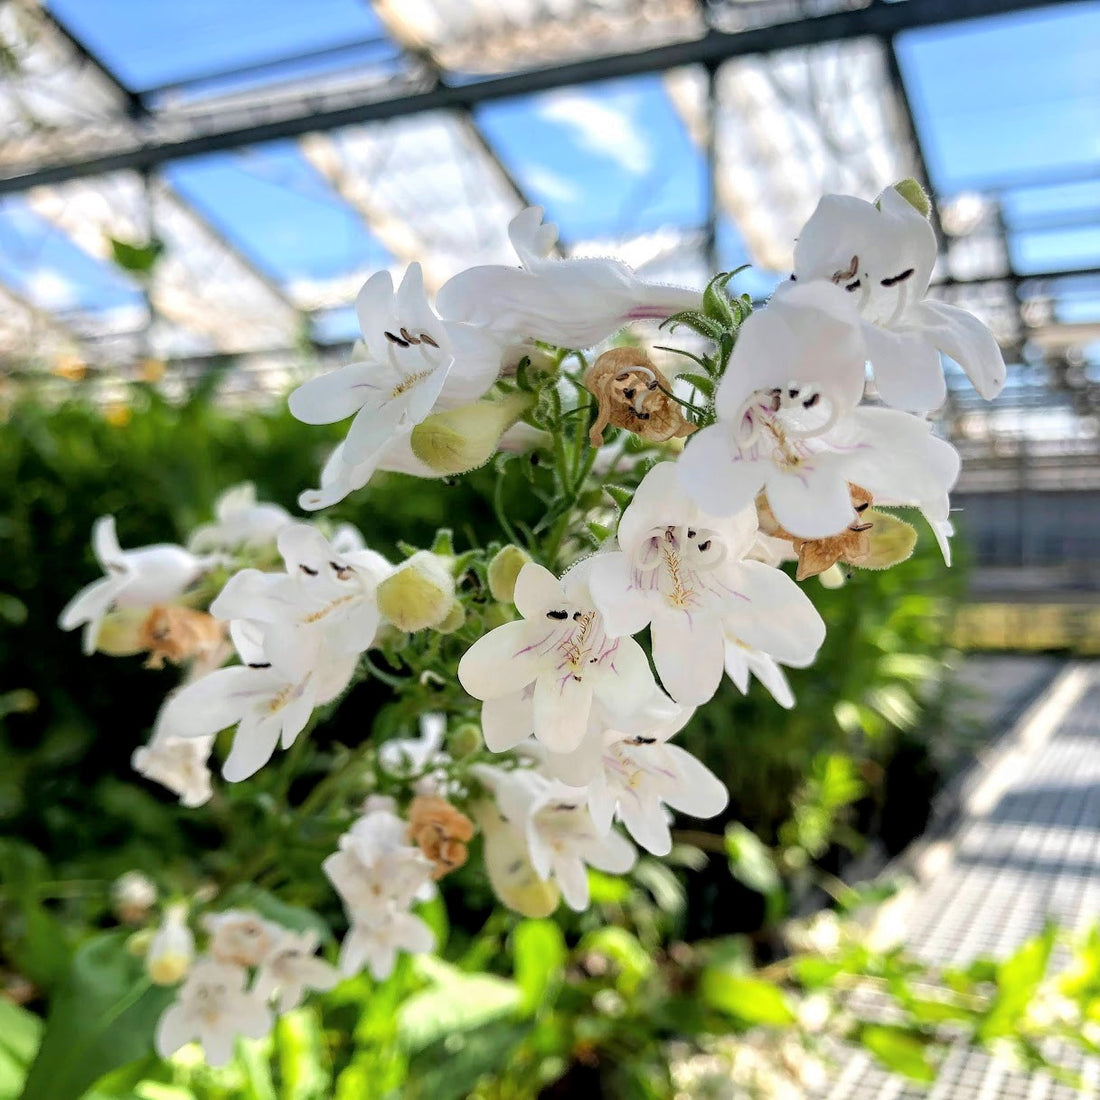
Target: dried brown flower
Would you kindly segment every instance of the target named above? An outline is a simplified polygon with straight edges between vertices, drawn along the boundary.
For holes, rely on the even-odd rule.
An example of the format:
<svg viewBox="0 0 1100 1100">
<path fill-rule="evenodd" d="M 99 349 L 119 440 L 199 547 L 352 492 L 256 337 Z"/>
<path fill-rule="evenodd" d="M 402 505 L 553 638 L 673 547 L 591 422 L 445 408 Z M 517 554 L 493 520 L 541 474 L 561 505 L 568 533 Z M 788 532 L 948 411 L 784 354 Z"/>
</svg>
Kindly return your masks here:
<svg viewBox="0 0 1100 1100">
<path fill-rule="evenodd" d="M 863 519 L 873 500 L 872 495 L 860 486 L 848 483 L 853 506 L 857 513 L 857 519 L 839 534 L 819 539 L 803 539 L 785 530 L 777 521 L 765 497 L 761 496 L 757 502 L 760 528 L 765 534 L 791 542 L 798 557 L 797 580 L 801 581 L 821 573 L 839 561 L 855 566 L 863 564 L 870 557 L 871 547 L 869 534 L 872 525 Z"/>
<path fill-rule="evenodd" d="M 189 659 L 202 659 L 211 655 L 224 640 L 224 625 L 208 613 L 181 606 L 167 605 L 155 605 L 150 611 L 139 631 L 139 648 L 150 652 L 145 667 L 162 668 L 166 660 L 178 664 Z"/>
<path fill-rule="evenodd" d="M 408 816 L 408 831 L 410 839 L 435 866 L 432 877 L 437 880 L 464 864 L 467 858 L 467 845 L 474 835 L 475 829 L 473 822 L 464 814 L 444 799 L 434 795 L 417 795 L 410 804 Z"/>
<path fill-rule="evenodd" d="M 612 349 L 600 355 L 585 373 L 583 381 L 585 386 L 598 400 L 598 416 L 590 431 L 590 441 L 594 447 L 602 444 L 604 430 L 609 424 L 635 433 L 647 441 L 661 442 L 690 435 L 697 427 L 686 420 L 679 406 L 669 394 L 671 386 L 668 380 L 641 349 L 623 347 Z"/>
</svg>

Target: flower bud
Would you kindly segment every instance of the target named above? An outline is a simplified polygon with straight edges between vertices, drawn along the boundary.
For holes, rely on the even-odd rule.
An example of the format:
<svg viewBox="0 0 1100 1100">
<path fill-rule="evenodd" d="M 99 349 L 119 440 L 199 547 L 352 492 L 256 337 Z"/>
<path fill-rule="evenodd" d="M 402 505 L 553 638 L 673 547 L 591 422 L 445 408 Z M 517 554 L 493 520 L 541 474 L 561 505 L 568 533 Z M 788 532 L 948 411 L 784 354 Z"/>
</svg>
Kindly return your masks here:
<svg viewBox="0 0 1100 1100">
<path fill-rule="evenodd" d="M 434 629 L 443 634 L 449 634 L 453 633 L 462 627 L 466 619 L 466 610 L 462 603 L 456 599 L 453 604 L 449 613 Z"/>
<path fill-rule="evenodd" d="M 172 985 L 181 980 L 187 973 L 193 961 L 195 952 L 194 937 L 187 923 L 187 910 L 184 904 L 174 904 L 167 907 L 162 923 L 152 940 L 145 961 L 145 969 L 150 979 L 157 985 Z"/>
<path fill-rule="evenodd" d="M 931 200 L 919 182 L 912 178 L 907 178 L 892 185 L 895 191 L 900 195 L 916 210 L 924 217 L 929 218 L 931 211 Z"/>
<path fill-rule="evenodd" d="M 408 633 L 441 625 L 451 613 L 455 600 L 454 580 L 447 568 L 439 558 L 427 551 L 419 551 L 395 569 L 393 573 L 379 585 L 377 592 L 378 607 L 383 616 L 399 629 Z"/>
<path fill-rule="evenodd" d="M 412 430 L 410 441 L 415 456 L 440 475 L 457 475 L 483 466 L 496 451 L 501 437 L 508 428 L 515 424 L 532 403 L 530 395 L 515 392 L 495 401 L 482 401 L 456 409 L 430 415 Z"/>
<path fill-rule="evenodd" d="M 451 732 L 447 745 L 450 755 L 457 759 L 461 759 L 474 754 L 483 747 L 483 740 L 480 728 L 476 723 L 468 722 L 460 725 Z"/>
<path fill-rule="evenodd" d="M 513 603 L 514 591 L 517 578 L 524 565 L 532 561 L 531 556 L 521 548 L 510 544 L 503 547 L 491 560 L 488 570 L 488 581 L 491 593 L 494 599 L 504 603 Z"/>
<path fill-rule="evenodd" d="M 96 651 L 111 656 L 132 656 L 144 651 L 144 625 L 149 615 L 149 607 L 124 607 L 109 612 L 104 618 L 96 638 Z"/>
<path fill-rule="evenodd" d="M 155 884 L 144 874 L 138 871 L 129 871 L 118 877 L 112 885 L 111 892 L 112 907 L 119 920 L 127 924 L 138 925 L 144 922 L 157 899 L 157 890 Z"/>
</svg>

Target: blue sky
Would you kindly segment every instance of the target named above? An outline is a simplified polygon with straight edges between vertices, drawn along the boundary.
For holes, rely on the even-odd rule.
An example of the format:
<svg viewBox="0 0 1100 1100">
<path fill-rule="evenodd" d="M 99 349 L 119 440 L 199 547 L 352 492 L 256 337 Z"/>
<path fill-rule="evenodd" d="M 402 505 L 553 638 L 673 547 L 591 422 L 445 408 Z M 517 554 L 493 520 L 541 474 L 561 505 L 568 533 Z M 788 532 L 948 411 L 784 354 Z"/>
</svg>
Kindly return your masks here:
<svg viewBox="0 0 1100 1100">
<path fill-rule="evenodd" d="M 1012 233 L 1013 258 L 1023 272 L 1100 265 L 1100 3 L 1078 3 L 1036 12 L 907 33 L 899 43 L 900 60 L 935 185 L 946 193 L 1048 173 L 1093 174 L 1069 186 L 1014 188 L 1003 194 L 1006 222 L 1034 228 Z M 657 77 L 643 77 L 485 105 L 476 112 L 484 133 L 526 193 L 547 209 L 566 241 L 701 225 L 705 204 L 703 164 Z M 254 0 L 250 3 L 198 0 L 174 4 L 135 0 L 49 0 L 48 6 L 130 86 L 144 90 L 235 66 L 263 64 L 296 53 L 369 43 L 310 63 L 330 70 L 393 52 L 366 0 Z M 283 283 L 387 264 L 387 252 L 288 141 L 261 148 L 176 162 L 165 169 L 171 183 L 262 269 Z M 85 257 L 31 214 L 17 198 L 0 201 L 0 276 L 45 305 L 99 309 L 130 302 L 137 292 L 125 276 Z M 1035 228 L 1035 221 L 1060 211 L 1093 216 L 1091 227 Z M 735 228 L 724 222 L 719 235 L 724 265 L 740 263 L 744 252 Z"/>
</svg>

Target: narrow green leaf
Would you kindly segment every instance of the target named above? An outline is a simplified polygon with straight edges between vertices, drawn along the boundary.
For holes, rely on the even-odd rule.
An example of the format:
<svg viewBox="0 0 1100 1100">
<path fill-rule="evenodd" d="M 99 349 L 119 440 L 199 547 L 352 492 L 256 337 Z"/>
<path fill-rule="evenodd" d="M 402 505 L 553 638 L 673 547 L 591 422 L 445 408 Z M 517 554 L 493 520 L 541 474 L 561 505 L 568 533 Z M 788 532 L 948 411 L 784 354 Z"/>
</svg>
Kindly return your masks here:
<svg viewBox="0 0 1100 1100">
<path fill-rule="evenodd" d="M 783 993 L 777 986 L 761 979 L 738 976 L 720 968 L 709 968 L 703 972 L 699 993 L 706 1004 L 733 1017 L 746 1024 L 781 1027 L 796 1023 L 796 1016 Z"/>
<path fill-rule="evenodd" d="M 545 919 L 529 919 L 518 923 L 511 936 L 515 979 L 522 992 L 521 1012 L 534 1013 L 542 1003 L 551 987 L 556 985 L 567 958 L 567 949 L 562 931 L 554 921 Z"/>
<path fill-rule="evenodd" d="M 866 1025 L 860 1032 L 859 1039 L 863 1046 L 890 1070 L 914 1080 L 927 1083 L 935 1080 L 935 1070 L 926 1057 L 926 1042 L 922 1037 L 897 1027 L 881 1025 Z"/>
</svg>

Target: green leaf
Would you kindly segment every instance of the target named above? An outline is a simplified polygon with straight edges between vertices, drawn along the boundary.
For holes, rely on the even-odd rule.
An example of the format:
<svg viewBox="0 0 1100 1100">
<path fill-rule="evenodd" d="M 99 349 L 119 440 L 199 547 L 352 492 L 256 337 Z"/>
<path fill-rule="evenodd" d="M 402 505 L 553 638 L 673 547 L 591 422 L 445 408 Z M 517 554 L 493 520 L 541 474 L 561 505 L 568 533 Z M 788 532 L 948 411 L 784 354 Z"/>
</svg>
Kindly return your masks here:
<svg viewBox="0 0 1100 1100">
<path fill-rule="evenodd" d="M 429 988 L 415 993 L 402 1004 L 398 1012 L 398 1033 L 405 1047 L 411 1051 L 417 1051 L 449 1035 L 478 1028 L 492 1021 L 514 1015 L 522 1000 L 520 987 L 514 982 L 488 974 L 468 974 L 433 956 L 421 956 L 416 961 L 416 969 L 433 984 Z"/>
<path fill-rule="evenodd" d="M 781 888 L 781 880 L 769 848 L 750 830 L 736 821 L 728 826 L 725 833 L 725 844 L 731 874 L 745 885 L 761 894 L 767 895 Z"/>
<path fill-rule="evenodd" d="M 988 1014 L 979 1029 L 979 1037 L 984 1041 L 1012 1032 L 1021 1015 L 1026 1011 L 1036 990 L 1046 973 L 1055 939 L 1055 928 L 1051 926 L 1038 936 L 1024 943 L 1016 953 L 998 967 L 996 977 L 998 992 Z"/>
<path fill-rule="evenodd" d="M 19 1095 L 25 1081 L 28 1069 L 38 1047 L 42 1031 L 42 1022 L 36 1015 L 0 997 L 0 1100 L 12 1100 Z"/>
<path fill-rule="evenodd" d="M 625 929 L 614 925 L 609 925 L 589 932 L 581 940 L 577 950 L 582 954 L 591 952 L 603 955 L 617 965 L 619 972 L 616 984 L 618 991 L 629 998 L 639 986 L 654 970 L 655 964 L 650 954 L 636 937 Z"/>
<path fill-rule="evenodd" d="M 144 972 L 143 962 L 125 951 L 126 933 L 103 933 L 84 943 L 73 958 L 70 973 L 52 998 L 43 1039 L 20 1100 L 78 1100 L 99 1077 L 118 1066 L 151 1053 L 156 1021 L 175 995 L 173 990 L 151 985 Z"/>
<path fill-rule="evenodd" d="M 111 237 L 109 241 L 112 258 L 118 267 L 131 273 L 144 275 L 150 273 L 164 250 L 164 243 L 155 237 L 143 246 Z"/>
<path fill-rule="evenodd" d="M 471 1096 L 479 1080 L 487 1074 L 496 1074 L 512 1060 L 512 1053 L 529 1031 L 528 1025 L 499 1020 L 475 1031 L 451 1035 L 441 1039 L 416 1055 L 410 1064 L 410 1079 L 400 1092 L 401 1100 L 464 1100 Z M 372 1094 L 361 1093 L 355 1095 L 355 1100 Z"/>
<path fill-rule="evenodd" d="M 567 949 L 562 931 L 554 921 L 530 919 L 519 923 L 511 934 L 515 979 L 522 992 L 521 1012 L 534 1013 L 543 1002 L 552 986 L 557 984 L 567 957 Z"/>
<path fill-rule="evenodd" d="M 777 986 L 761 979 L 738 976 L 720 968 L 708 968 L 703 973 L 700 985 L 700 995 L 706 1004 L 733 1017 L 746 1024 L 783 1027 L 796 1023 L 796 1016 L 783 993 Z"/>
<path fill-rule="evenodd" d="M 795 959 L 792 965 L 794 976 L 806 989 L 819 988 L 830 984 L 845 968 L 843 963 L 832 961 L 815 956 L 808 956 Z"/>
<path fill-rule="evenodd" d="M 901 1028 L 882 1025 L 866 1025 L 860 1032 L 859 1039 L 863 1046 L 890 1070 L 914 1080 L 929 1083 L 935 1079 L 935 1070 L 926 1057 L 926 1040 Z"/>
<path fill-rule="evenodd" d="M 838 809 L 857 800 L 865 793 L 866 787 L 856 768 L 855 761 L 850 757 L 840 754 L 831 754 L 815 761 L 814 773 L 820 784 L 820 800 L 823 807 L 830 810 Z"/>
<path fill-rule="evenodd" d="M 331 1079 L 323 1035 L 315 1012 L 308 1010 L 299 1010 L 280 1016 L 275 1029 L 275 1041 L 281 1087 L 277 1100 L 326 1100 Z"/>
</svg>

